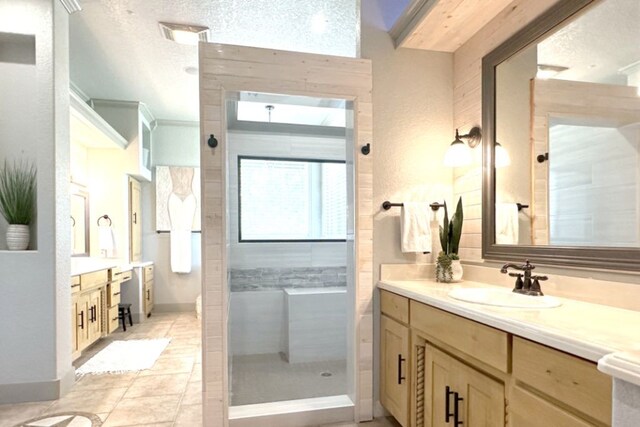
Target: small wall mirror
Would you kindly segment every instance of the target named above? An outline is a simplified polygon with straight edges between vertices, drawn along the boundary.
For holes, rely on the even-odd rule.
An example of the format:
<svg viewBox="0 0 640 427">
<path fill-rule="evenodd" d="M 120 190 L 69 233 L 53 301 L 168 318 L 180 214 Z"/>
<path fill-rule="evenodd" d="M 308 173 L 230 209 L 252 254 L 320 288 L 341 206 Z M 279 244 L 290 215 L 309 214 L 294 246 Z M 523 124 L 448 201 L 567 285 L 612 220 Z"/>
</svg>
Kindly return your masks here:
<svg viewBox="0 0 640 427">
<path fill-rule="evenodd" d="M 525 257 L 549 263 L 621 269 L 640 270 L 640 142 L 640 3 L 636 0 L 578 0 L 570 2 L 560 2 L 483 59 L 483 106 L 485 169 L 484 197 L 483 252 L 486 259 L 521 259 Z"/>
<path fill-rule="evenodd" d="M 71 226 L 71 256 L 89 256 L 89 247 L 90 242 L 89 235 L 89 194 L 84 186 L 78 184 L 72 183 L 70 189 L 70 208 L 71 214 L 70 218 Z"/>
</svg>

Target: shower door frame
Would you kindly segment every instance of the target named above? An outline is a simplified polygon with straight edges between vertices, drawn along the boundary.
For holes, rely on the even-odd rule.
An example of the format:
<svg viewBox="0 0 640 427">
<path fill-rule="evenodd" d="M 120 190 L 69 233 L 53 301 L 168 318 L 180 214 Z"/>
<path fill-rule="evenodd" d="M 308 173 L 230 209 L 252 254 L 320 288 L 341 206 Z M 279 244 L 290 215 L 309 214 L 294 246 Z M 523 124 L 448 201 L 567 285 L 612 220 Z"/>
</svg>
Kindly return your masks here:
<svg viewBox="0 0 640 427">
<path fill-rule="evenodd" d="M 227 329 L 229 294 L 227 280 L 227 251 L 229 240 L 227 225 L 226 175 L 227 171 L 226 108 L 227 93 L 245 91 L 327 98 L 345 99 L 353 106 L 353 129 L 347 129 L 347 135 L 352 131 L 352 153 L 347 154 L 347 161 L 352 160 L 354 173 L 354 233 L 346 239 L 353 244 L 354 270 L 352 274 L 353 291 L 348 302 L 351 329 L 348 333 L 353 355 L 353 381 L 349 395 L 355 406 L 354 421 L 367 421 L 373 418 L 373 259 L 372 255 L 373 213 L 373 150 L 366 156 L 360 149 L 372 143 L 372 84 L 370 60 L 209 43 L 200 43 L 199 48 L 202 217 L 202 304 L 203 426 L 229 426 Z M 207 142 L 213 134 L 218 142 L 214 149 Z"/>
</svg>

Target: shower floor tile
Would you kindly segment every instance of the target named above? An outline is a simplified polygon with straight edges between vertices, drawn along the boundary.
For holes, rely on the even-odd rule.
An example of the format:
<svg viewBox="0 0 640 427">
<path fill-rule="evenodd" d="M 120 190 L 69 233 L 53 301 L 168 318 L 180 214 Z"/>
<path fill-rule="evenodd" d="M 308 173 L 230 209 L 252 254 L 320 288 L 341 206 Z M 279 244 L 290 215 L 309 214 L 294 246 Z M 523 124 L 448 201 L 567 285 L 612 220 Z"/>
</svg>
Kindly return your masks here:
<svg viewBox="0 0 640 427">
<path fill-rule="evenodd" d="M 279 354 L 233 356 L 231 371 L 231 405 L 236 406 L 241 405 L 272 402 L 346 394 L 347 389 L 346 380 L 346 360 L 340 360 L 290 364 Z"/>
</svg>

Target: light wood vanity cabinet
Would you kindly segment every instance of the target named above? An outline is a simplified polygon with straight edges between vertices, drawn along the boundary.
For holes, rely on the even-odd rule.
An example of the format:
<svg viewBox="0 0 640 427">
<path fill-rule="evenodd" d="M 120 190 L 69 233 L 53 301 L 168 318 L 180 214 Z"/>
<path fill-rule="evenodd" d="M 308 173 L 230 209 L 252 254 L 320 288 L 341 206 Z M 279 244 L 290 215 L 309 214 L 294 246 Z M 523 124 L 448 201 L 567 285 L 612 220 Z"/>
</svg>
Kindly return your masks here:
<svg viewBox="0 0 640 427">
<path fill-rule="evenodd" d="M 508 333 L 381 289 L 381 385 L 380 396 L 381 404 L 405 427 L 455 427 L 455 421 L 462 422 L 457 426 L 472 427 L 478 426 L 487 427 L 507 426 L 522 427 L 578 427 L 611 425 L 611 411 L 612 383 L 611 378 L 597 371 L 596 364 Z M 402 389 L 397 383 L 398 376 L 397 355 L 407 351 L 408 344 L 408 367 Z"/>
<path fill-rule="evenodd" d="M 71 277 L 71 293 L 72 301 L 71 305 L 72 355 L 74 359 L 80 356 L 83 350 L 106 334 L 110 334 L 119 327 L 118 306 L 120 302 L 122 281 L 131 279 L 131 271 L 122 273 L 116 268 L 111 268 Z"/>
<path fill-rule="evenodd" d="M 143 279 L 144 278 L 143 294 L 144 302 L 144 313 L 146 317 L 150 316 L 153 309 L 154 303 L 153 274 L 154 276 L 154 267 L 155 266 L 152 265 L 144 267 Z"/>
</svg>

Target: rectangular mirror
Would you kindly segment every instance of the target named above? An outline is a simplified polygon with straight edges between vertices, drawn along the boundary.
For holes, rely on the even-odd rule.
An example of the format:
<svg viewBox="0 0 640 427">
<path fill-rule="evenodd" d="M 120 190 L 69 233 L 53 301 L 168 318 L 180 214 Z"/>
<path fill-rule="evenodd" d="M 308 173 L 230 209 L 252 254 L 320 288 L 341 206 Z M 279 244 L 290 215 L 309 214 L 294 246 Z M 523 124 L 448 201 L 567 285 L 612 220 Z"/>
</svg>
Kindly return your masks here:
<svg viewBox="0 0 640 427">
<path fill-rule="evenodd" d="M 89 195 L 84 186 L 72 182 L 70 187 L 71 235 L 71 256 L 89 256 Z"/>
<path fill-rule="evenodd" d="M 640 3 L 635 0 L 581 0 L 559 3 L 485 57 L 483 63 L 484 184 L 483 189 L 483 256 L 487 259 L 530 259 L 548 263 L 632 270 L 640 270 L 640 54 Z"/>
</svg>

